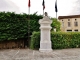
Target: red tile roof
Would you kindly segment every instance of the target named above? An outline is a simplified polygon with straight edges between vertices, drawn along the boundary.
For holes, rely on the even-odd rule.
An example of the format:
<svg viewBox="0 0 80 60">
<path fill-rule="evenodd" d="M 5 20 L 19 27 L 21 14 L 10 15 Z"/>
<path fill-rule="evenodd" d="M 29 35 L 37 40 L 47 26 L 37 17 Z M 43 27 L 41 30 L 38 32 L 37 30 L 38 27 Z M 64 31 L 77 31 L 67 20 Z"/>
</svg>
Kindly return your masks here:
<svg viewBox="0 0 80 60">
<path fill-rule="evenodd" d="M 59 16 L 58 19 L 62 19 L 73 18 L 80 18 L 80 15 L 71 15 L 69 16 Z"/>
</svg>

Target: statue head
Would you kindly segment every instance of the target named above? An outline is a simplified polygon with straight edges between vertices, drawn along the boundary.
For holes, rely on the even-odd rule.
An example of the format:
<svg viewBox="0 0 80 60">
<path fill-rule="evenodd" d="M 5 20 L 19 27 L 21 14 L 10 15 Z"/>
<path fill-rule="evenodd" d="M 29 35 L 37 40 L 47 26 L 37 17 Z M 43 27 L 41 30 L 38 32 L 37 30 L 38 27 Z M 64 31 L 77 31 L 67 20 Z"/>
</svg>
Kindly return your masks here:
<svg viewBox="0 0 80 60">
<path fill-rule="evenodd" d="M 49 13 L 45 12 L 45 16 L 48 16 L 48 14 Z"/>
</svg>

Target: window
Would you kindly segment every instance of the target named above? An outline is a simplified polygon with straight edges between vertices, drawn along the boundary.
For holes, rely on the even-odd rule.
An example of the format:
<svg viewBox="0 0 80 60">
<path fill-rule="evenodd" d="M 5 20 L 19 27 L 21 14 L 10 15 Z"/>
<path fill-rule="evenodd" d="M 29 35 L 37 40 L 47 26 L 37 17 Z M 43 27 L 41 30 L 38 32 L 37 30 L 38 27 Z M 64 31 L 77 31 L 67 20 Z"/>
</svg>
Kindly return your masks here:
<svg viewBox="0 0 80 60">
<path fill-rule="evenodd" d="M 76 32 L 78 32 L 78 29 L 75 29 L 77 30 L 73 30 Z"/>
<path fill-rule="evenodd" d="M 62 27 L 64 27 L 64 22 L 62 22 Z"/>
<path fill-rule="evenodd" d="M 78 24 L 77 19 L 75 19 L 74 26 L 76 26 L 77 28 Z"/>
<path fill-rule="evenodd" d="M 75 21 L 77 20 L 76 18 Z"/>
<path fill-rule="evenodd" d="M 67 20 L 70 21 L 70 19 Z"/>
<path fill-rule="evenodd" d="M 72 32 L 72 30 L 67 30 L 67 32 Z"/>
<path fill-rule="evenodd" d="M 72 26 L 71 25 L 70 21 L 69 23 L 68 21 L 68 27 Z"/>
<path fill-rule="evenodd" d="M 76 26 L 78 26 L 78 22 L 76 20 L 74 23 L 74 26 L 78 27 Z"/>
</svg>

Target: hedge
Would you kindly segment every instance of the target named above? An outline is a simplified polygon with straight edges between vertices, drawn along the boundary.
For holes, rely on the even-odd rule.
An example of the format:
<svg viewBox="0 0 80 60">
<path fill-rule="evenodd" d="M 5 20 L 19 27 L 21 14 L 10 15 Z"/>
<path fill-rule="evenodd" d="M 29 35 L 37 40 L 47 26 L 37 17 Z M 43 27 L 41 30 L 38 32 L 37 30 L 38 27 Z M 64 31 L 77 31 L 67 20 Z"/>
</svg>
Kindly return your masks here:
<svg viewBox="0 0 80 60">
<path fill-rule="evenodd" d="M 13 12 L 0 12 L 0 41 L 7 40 L 15 40 L 21 38 L 27 38 L 28 37 L 28 33 L 30 33 L 30 35 L 31 35 L 33 31 L 39 31 L 39 26 L 40 26 L 38 22 L 38 20 L 42 18 L 42 16 L 41 15 L 31 14 L 29 15 L 24 13 L 22 14 L 16 14 Z"/>
<path fill-rule="evenodd" d="M 73 48 L 80 48 L 80 32 L 70 32 L 72 33 L 68 32 L 70 33 L 64 32 L 51 32 L 51 37 L 52 45 L 52 49 L 60 49 Z M 40 47 L 40 32 L 33 32 L 33 35 L 31 37 L 31 41 L 30 48 L 33 49 L 39 49 Z"/>
<path fill-rule="evenodd" d="M 39 49 L 40 45 L 40 32 L 33 32 L 31 37 L 30 46 L 31 49 Z"/>
</svg>

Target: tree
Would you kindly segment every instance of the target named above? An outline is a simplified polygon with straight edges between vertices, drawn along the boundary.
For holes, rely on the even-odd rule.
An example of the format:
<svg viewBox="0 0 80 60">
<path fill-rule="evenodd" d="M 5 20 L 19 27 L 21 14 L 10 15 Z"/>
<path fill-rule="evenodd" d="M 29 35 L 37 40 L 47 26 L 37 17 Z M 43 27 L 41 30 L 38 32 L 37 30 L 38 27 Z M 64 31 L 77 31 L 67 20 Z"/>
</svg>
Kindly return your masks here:
<svg viewBox="0 0 80 60">
<path fill-rule="evenodd" d="M 51 27 L 52 25 L 52 31 L 55 27 L 56 29 L 56 31 L 60 31 L 60 25 L 61 25 L 59 21 L 55 18 L 51 18 L 52 22 Z"/>
</svg>

